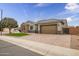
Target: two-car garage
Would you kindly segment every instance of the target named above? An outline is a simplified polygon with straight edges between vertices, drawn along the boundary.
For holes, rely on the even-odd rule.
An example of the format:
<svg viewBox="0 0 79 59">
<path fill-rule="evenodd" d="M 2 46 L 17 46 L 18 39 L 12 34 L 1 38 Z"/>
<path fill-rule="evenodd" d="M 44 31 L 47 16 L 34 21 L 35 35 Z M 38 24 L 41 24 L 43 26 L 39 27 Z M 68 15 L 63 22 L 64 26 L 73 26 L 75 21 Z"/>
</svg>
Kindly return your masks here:
<svg viewBox="0 0 79 59">
<path fill-rule="evenodd" d="M 46 34 L 56 34 L 57 32 L 57 25 L 41 25 L 40 28 L 40 32 Z"/>
</svg>

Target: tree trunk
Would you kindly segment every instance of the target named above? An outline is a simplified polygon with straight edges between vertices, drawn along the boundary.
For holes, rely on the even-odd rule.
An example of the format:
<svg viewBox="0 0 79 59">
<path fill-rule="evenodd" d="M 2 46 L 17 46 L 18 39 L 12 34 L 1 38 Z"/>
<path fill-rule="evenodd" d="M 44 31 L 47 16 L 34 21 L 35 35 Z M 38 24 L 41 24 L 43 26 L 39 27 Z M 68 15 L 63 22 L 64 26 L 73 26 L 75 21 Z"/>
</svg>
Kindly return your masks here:
<svg viewBox="0 0 79 59">
<path fill-rule="evenodd" d="M 3 29 L 1 27 L 0 31 L 2 36 Z"/>
<path fill-rule="evenodd" d="M 1 30 L 1 34 L 2 36 L 2 32 Z"/>
<path fill-rule="evenodd" d="M 11 34 L 11 28 L 9 28 L 9 34 Z"/>
</svg>

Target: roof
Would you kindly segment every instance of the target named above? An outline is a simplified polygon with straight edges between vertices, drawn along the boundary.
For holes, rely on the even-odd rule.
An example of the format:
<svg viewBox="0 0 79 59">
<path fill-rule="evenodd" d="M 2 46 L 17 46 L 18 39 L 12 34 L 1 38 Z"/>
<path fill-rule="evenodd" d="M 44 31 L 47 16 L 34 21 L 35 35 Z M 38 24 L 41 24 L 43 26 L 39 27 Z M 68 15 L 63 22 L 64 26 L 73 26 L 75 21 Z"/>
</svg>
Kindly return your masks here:
<svg viewBox="0 0 79 59">
<path fill-rule="evenodd" d="M 31 21 L 26 21 L 25 24 L 35 24 L 35 22 Z"/>
<path fill-rule="evenodd" d="M 67 22 L 67 20 L 65 19 L 49 19 L 45 20 L 41 20 L 36 23 L 42 23 L 53 22 Z"/>
<path fill-rule="evenodd" d="M 24 22 L 27 24 L 35 24 L 42 23 L 53 22 L 62 22 L 63 23 L 68 21 L 65 19 L 44 19 L 46 20 L 41 20 L 37 22 L 30 21 Z"/>
</svg>

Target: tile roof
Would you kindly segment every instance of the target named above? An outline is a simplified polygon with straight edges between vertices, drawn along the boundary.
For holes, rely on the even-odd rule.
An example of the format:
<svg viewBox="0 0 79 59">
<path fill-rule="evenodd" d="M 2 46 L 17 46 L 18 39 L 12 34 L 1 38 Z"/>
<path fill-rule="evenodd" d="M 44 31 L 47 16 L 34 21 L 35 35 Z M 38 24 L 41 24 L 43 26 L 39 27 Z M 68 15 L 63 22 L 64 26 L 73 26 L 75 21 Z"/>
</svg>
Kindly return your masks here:
<svg viewBox="0 0 79 59">
<path fill-rule="evenodd" d="M 30 21 L 25 22 L 25 23 L 30 24 L 36 24 L 41 23 L 52 22 L 65 22 L 63 21 L 67 22 L 67 20 L 65 19 L 44 19 L 46 20 L 41 20 L 36 22 Z"/>
</svg>

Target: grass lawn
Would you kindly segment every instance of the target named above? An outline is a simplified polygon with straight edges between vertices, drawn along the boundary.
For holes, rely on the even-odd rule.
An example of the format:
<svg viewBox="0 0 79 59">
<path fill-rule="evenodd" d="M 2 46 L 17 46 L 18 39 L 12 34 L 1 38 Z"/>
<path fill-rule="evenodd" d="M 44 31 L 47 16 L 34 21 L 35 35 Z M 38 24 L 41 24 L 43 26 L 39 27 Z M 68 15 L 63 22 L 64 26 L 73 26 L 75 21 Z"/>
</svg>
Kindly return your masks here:
<svg viewBox="0 0 79 59">
<path fill-rule="evenodd" d="M 6 34 L 4 35 L 11 36 L 17 36 L 17 37 L 29 35 L 30 34 L 22 33 L 12 33 L 10 34 Z"/>
</svg>

